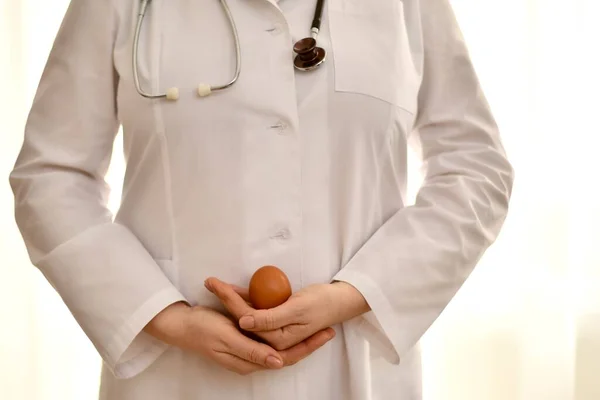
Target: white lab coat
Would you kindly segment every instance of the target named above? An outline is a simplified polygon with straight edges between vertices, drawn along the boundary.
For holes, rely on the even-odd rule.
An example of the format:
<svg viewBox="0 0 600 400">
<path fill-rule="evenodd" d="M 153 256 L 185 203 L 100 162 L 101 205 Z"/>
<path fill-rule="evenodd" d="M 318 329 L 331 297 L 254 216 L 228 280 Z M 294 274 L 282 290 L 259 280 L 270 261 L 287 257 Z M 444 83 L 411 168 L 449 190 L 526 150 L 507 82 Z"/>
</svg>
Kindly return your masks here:
<svg viewBox="0 0 600 400">
<path fill-rule="evenodd" d="M 421 400 L 418 340 L 445 308 L 498 233 L 507 212 L 513 176 L 491 114 L 476 77 L 448 0 L 327 0 L 319 42 L 329 53 L 326 63 L 317 71 L 304 73 L 293 70 L 293 42 L 309 33 L 315 0 L 228 0 L 241 39 L 242 73 L 233 88 L 200 99 L 195 92 L 198 83 L 225 84 L 234 73 L 235 53 L 229 23 L 217 0 L 153 0 L 148 9 L 140 41 L 139 69 L 142 88 L 157 94 L 174 85 L 180 89 L 179 101 L 149 100 L 138 96 L 132 81 L 132 40 L 139 0 L 72 0 L 48 61 L 26 127 L 24 145 L 10 180 L 16 196 L 16 217 L 33 262 L 55 288 L 104 360 L 101 394 L 102 400 L 359 400 Z M 145 324 L 164 307 L 179 300 L 220 308 L 217 299 L 202 286 L 209 275 L 244 286 L 255 269 L 265 264 L 276 264 L 288 274 L 294 289 L 335 279 L 350 282 L 365 296 L 373 311 L 336 327 L 336 338 L 295 366 L 240 377 L 200 357 L 166 345 L 141 331 Z M 103 181 L 118 125 L 122 124 L 127 167 L 120 210 L 115 217 L 106 208 L 108 189 Z M 406 206 L 407 143 L 416 143 L 424 161 L 425 178 L 415 205 Z"/>
</svg>

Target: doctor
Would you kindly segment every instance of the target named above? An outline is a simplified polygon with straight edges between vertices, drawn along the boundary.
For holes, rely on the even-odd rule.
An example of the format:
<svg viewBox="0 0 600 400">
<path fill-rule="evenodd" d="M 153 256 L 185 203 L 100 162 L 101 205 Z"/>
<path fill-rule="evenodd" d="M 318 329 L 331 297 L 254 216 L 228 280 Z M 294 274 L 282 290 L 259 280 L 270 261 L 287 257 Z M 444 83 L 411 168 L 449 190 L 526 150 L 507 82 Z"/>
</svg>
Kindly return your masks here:
<svg viewBox="0 0 600 400">
<path fill-rule="evenodd" d="M 416 400 L 421 399 L 418 341 L 452 299 L 501 228 L 507 212 L 513 174 L 448 0 L 326 0 L 319 29 L 312 30 L 320 50 L 314 52 L 309 39 L 295 48 L 318 65 L 306 72 L 295 68 L 294 43 L 310 34 L 317 0 L 229 0 L 225 5 L 217 1 L 195 0 L 72 0 L 51 52 L 27 122 L 22 150 L 10 178 L 16 201 L 16 217 L 32 261 L 55 288 L 103 359 L 102 400 Z M 295 295 L 277 309 L 256 312 L 243 301 L 251 274 L 265 264 L 277 265 L 289 276 Z M 114 217 L 107 209 L 108 189 L 104 181 L 116 132 L 123 126 L 126 169 L 121 207 Z M 414 144 L 422 157 L 425 177 L 415 205 L 407 205 L 407 143 Z"/>
</svg>

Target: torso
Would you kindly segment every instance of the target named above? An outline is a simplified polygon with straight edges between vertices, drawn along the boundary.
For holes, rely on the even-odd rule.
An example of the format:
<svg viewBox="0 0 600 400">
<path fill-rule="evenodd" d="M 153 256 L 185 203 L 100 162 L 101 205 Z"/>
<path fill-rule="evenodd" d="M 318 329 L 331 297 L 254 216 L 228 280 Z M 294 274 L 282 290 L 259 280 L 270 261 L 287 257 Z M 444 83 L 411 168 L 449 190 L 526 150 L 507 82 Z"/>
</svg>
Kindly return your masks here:
<svg viewBox="0 0 600 400">
<path fill-rule="evenodd" d="M 117 220 L 133 231 L 189 302 L 220 308 L 213 295 L 204 290 L 203 280 L 210 275 L 244 286 L 255 269 L 264 264 L 275 264 L 286 272 L 295 290 L 312 283 L 328 282 L 387 218 L 406 203 L 406 147 L 416 112 L 422 54 L 414 0 L 326 0 L 319 43 L 329 54 L 322 68 L 308 73 L 293 70 L 293 42 L 308 35 L 316 1 L 228 0 L 240 36 L 242 70 L 238 82 L 228 89 L 200 99 L 195 92 L 199 83 L 223 84 L 233 76 L 235 61 L 234 43 L 229 23 L 217 0 L 152 0 L 141 35 L 139 65 L 143 89 L 156 93 L 176 85 L 181 93 L 179 101 L 149 100 L 138 95 L 132 83 L 131 48 L 138 2 L 120 0 L 121 28 L 114 48 L 115 66 L 119 74 L 118 109 L 124 132 L 127 167 L 123 201 Z M 389 364 L 354 330 L 351 321 L 337 328 L 337 338 L 296 366 L 243 377 L 227 372 L 196 356 L 171 348 L 148 369 L 131 380 L 119 381 L 104 373 L 102 395 L 104 400 L 204 399 L 387 400 L 386 393 L 397 393 L 400 400 L 420 400 L 419 360 L 416 350 L 396 365 Z M 149 223 L 165 227 L 160 230 L 146 228 Z"/>
</svg>

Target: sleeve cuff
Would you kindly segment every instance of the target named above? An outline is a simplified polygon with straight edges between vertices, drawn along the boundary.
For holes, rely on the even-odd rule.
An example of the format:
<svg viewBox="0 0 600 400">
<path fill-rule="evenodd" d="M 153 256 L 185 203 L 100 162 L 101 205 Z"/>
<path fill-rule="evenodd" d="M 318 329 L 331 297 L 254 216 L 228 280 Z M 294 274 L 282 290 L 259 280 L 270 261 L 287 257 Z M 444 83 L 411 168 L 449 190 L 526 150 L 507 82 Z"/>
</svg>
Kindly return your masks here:
<svg viewBox="0 0 600 400">
<path fill-rule="evenodd" d="M 107 362 L 115 377 L 121 379 L 128 379 L 142 372 L 164 353 L 169 346 L 163 342 L 144 332 L 143 329 L 152 318 L 168 306 L 179 301 L 188 302 L 174 287 L 167 287 L 146 301 L 117 332 L 113 340 L 107 347 L 108 354 L 115 358 Z"/>
<path fill-rule="evenodd" d="M 157 314 L 172 303 L 187 300 L 165 274 L 164 265 L 153 258 L 134 235 L 124 226 L 114 223 L 107 223 L 89 229 L 59 246 L 37 263 L 38 267 L 60 295 L 76 320 L 98 351 L 105 364 L 116 377 L 125 378 L 131 377 L 145 369 L 167 349 L 167 345 L 142 331 L 144 326 Z"/>
<path fill-rule="evenodd" d="M 377 284 L 368 276 L 355 270 L 351 270 L 346 268 L 337 273 L 333 279 L 334 281 L 342 281 L 352 285 L 361 293 L 369 305 L 372 310 L 358 317 L 357 330 L 365 339 L 378 348 L 384 356 L 390 363 L 399 364 L 401 351 L 403 347 L 400 342 L 401 334 L 396 327 L 394 320 L 395 312 L 385 296 Z"/>
</svg>

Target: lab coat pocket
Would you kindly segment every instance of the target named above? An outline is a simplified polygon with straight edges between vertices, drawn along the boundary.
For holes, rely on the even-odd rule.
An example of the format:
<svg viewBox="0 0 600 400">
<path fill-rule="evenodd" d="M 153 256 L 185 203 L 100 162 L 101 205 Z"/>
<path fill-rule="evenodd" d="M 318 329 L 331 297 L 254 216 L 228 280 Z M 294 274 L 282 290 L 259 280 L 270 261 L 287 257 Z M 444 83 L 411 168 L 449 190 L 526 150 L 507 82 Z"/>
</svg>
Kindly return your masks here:
<svg viewBox="0 0 600 400">
<path fill-rule="evenodd" d="M 419 82 L 419 75 L 414 65 L 405 18 L 403 2 L 399 0 L 374 0 L 370 1 L 346 0 L 330 0 L 328 9 L 335 78 L 335 90 L 339 92 L 359 93 L 385 101 L 414 114 L 417 107 L 417 97 Z"/>
</svg>

